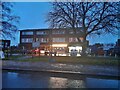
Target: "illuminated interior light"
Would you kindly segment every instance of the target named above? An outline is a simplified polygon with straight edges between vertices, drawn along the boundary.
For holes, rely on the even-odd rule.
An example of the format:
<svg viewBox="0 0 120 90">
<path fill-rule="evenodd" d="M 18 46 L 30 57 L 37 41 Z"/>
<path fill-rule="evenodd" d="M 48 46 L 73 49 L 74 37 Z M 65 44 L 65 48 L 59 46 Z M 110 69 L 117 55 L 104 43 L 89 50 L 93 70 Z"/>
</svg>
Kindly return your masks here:
<svg viewBox="0 0 120 90">
<path fill-rule="evenodd" d="M 77 50 L 78 52 L 82 51 L 82 46 L 70 46 L 72 47 L 67 47 L 69 48 L 69 52 L 71 52 L 71 50 Z"/>
<path fill-rule="evenodd" d="M 67 44 L 52 44 L 52 47 L 67 47 Z"/>
<path fill-rule="evenodd" d="M 46 52 L 43 50 L 40 51 L 41 55 L 42 54 Z"/>
</svg>

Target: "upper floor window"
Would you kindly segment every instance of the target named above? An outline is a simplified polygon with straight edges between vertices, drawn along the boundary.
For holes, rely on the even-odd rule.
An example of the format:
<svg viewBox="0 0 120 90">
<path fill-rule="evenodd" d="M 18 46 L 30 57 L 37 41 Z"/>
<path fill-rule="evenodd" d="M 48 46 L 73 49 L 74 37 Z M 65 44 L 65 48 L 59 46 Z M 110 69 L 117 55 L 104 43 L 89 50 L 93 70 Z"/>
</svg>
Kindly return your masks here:
<svg viewBox="0 0 120 90">
<path fill-rule="evenodd" d="M 69 30 L 69 34 L 74 34 L 74 31 L 73 30 Z"/>
<path fill-rule="evenodd" d="M 24 31 L 23 30 L 22 35 L 33 35 L 33 31 Z"/>
<path fill-rule="evenodd" d="M 45 31 L 37 31 L 36 34 L 39 35 L 47 35 L 49 33 Z"/>
<path fill-rule="evenodd" d="M 36 41 L 39 41 L 43 43 L 46 43 L 50 40 L 47 38 L 36 38 Z"/>
<path fill-rule="evenodd" d="M 84 39 L 83 38 L 83 37 L 78 38 L 81 40 L 82 43 Z"/>
<path fill-rule="evenodd" d="M 73 37 L 71 38 L 69 38 L 69 42 L 78 42 L 77 38 Z"/>
<path fill-rule="evenodd" d="M 69 37 L 69 42 L 78 42 L 78 39 L 76 37 L 71 37 L 70 39 Z M 83 42 L 83 38 L 81 36 L 79 39 L 82 43 Z"/>
<path fill-rule="evenodd" d="M 53 38 L 53 42 L 65 42 L 65 38 Z"/>
<path fill-rule="evenodd" d="M 21 42 L 24 43 L 32 43 L 33 42 L 33 38 L 22 38 Z"/>
<path fill-rule="evenodd" d="M 81 32 L 81 30 L 77 29 L 76 30 L 76 34 L 82 33 Z M 73 30 L 69 30 L 69 34 L 74 34 L 74 31 Z"/>
<path fill-rule="evenodd" d="M 54 30 L 53 29 L 52 34 L 65 34 L 65 30 Z"/>
</svg>

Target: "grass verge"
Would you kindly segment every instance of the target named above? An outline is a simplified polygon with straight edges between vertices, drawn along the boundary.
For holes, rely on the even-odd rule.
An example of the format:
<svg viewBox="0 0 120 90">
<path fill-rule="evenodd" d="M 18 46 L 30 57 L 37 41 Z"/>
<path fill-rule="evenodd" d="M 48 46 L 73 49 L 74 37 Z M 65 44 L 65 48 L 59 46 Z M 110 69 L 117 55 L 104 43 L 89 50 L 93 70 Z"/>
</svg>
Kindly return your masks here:
<svg viewBox="0 0 120 90">
<path fill-rule="evenodd" d="M 61 56 L 57 57 L 52 57 L 53 60 L 54 58 L 54 62 L 61 63 L 68 63 L 77 64 L 92 65 L 103 65 L 107 66 L 105 65 L 112 66 L 118 66 L 120 62 L 120 58 L 108 57 L 68 57 Z M 24 62 L 41 62 L 39 61 L 46 62 L 51 62 L 50 59 L 50 57 L 46 56 L 40 56 L 40 57 L 26 58 L 28 59 L 19 60 L 15 60 L 13 61 Z"/>
</svg>

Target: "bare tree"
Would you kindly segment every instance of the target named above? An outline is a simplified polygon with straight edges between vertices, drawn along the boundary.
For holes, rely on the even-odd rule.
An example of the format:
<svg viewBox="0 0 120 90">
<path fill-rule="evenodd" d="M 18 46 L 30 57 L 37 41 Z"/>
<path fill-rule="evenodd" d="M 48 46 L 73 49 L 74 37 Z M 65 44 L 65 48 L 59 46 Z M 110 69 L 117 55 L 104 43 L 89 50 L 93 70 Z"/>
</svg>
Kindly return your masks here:
<svg viewBox="0 0 120 90">
<path fill-rule="evenodd" d="M 15 35 L 14 35 L 17 30 L 17 24 L 19 21 L 19 17 L 14 15 L 13 15 L 12 11 L 13 3 L 5 2 L 0 2 L 0 7 L 1 7 L 0 11 L 1 9 L 0 18 L 0 25 L 1 23 L 0 30 L 0 37 L 3 39 L 5 39 L 9 37 L 10 38 L 15 38 Z"/>
<path fill-rule="evenodd" d="M 49 24 L 51 28 L 72 28 L 74 30 L 74 34 L 76 34 L 76 28 L 81 28 L 82 26 L 82 29 L 79 29 L 83 35 L 83 41 L 86 42 L 86 37 L 93 34 L 93 35 L 95 34 L 100 35 L 106 33 L 110 33 L 114 34 L 117 33 L 118 28 L 119 30 L 118 22 L 117 18 L 118 10 L 119 3 L 117 2 L 54 2 L 53 4 L 52 2 L 53 10 L 49 12 L 47 18 L 48 16 L 47 21 Z M 80 43 L 81 41 L 78 36 L 77 38 Z M 83 44 L 83 48 L 86 48 L 84 46 Z M 84 50 L 86 49 L 82 49 Z"/>
</svg>

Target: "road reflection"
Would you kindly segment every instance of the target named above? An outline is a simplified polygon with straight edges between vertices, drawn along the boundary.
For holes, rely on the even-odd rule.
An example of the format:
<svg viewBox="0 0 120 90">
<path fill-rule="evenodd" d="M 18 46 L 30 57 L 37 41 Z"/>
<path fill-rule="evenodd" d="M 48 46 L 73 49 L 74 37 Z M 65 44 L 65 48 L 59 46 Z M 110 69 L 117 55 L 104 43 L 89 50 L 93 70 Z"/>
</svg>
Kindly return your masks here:
<svg viewBox="0 0 120 90">
<path fill-rule="evenodd" d="M 2 76 L 2 87 L 5 88 L 118 88 L 120 80 L 115 79 L 111 78 L 99 77 L 95 77 L 80 75 L 62 74 L 54 73 L 38 72 L 19 71 L 15 72 L 16 71 L 3 71 Z"/>
</svg>

